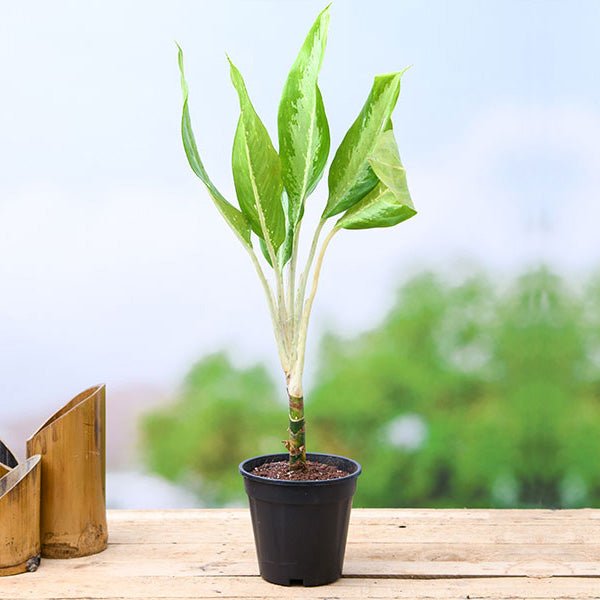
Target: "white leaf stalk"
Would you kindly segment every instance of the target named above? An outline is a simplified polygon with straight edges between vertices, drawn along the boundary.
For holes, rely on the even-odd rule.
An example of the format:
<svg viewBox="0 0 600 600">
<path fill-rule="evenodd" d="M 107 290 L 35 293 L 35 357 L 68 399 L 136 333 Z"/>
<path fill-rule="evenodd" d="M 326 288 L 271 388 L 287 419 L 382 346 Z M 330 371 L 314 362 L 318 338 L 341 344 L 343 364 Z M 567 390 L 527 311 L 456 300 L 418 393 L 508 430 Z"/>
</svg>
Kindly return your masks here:
<svg viewBox="0 0 600 600">
<path fill-rule="evenodd" d="M 303 392 L 303 378 L 306 347 L 310 317 L 319 282 L 320 275 L 326 251 L 331 240 L 338 229 L 335 225 L 327 235 L 322 243 L 318 254 L 319 240 L 326 221 L 321 218 L 315 230 L 306 262 L 301 272 L 298 268 L 299 257 L 300 221 L 295 229 L 291 257 L 287 265 L 282 268 L 270 243 L 267 241 L 268 252 L 273 266 L 274 281 L 269 281 L 254 250 L 248 246 L 247 250 L 254 265 L 264 291 L 272 322 L 281 365 L 284 372 L 289 400 L 289 439 L 283 442 L 290 454 L 290 467 L 300 468 L 305 465 L 306 455 Z M 307 293 L 307 285 L 312 272 L 312 283 Z"/>
</svg>

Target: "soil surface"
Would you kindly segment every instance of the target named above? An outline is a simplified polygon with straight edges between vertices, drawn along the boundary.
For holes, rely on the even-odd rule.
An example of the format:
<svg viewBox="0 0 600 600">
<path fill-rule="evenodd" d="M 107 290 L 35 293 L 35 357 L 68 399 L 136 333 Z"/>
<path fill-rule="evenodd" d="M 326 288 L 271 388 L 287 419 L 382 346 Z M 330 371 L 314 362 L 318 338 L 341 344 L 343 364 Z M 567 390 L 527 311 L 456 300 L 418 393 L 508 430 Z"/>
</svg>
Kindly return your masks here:
<svg viewBox="0 0 600 600">
<path fill-rule="evenodd" d="M 263 464 L 255 468 L 251 473 L 258 476 L 281 480 L 295 480 L 300 481 L 305 480 L 310 481 L 335 479 L 349 475 L 347 471 L 341 470 L 333 465 L 311 461 L 307 461 L 306 465 L 306 469 L 298 469 L 290 470 L 288 461 L 278 461 Z"/>
</svg>

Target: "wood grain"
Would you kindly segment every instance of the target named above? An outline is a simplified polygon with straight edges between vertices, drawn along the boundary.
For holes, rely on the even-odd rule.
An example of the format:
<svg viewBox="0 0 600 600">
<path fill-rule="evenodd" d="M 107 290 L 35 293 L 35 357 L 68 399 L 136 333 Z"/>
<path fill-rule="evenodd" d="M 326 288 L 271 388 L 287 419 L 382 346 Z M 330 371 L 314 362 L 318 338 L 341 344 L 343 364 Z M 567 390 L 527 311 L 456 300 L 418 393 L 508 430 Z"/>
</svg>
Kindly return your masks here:
<svg viewBox="0 0 600 600">
<path fill-rule="evenodd" d="M 40 456 L 36 455 L 12 469 L 0 479 L 0 576 L 12 575 L 35 570 L 39 564 L 40 546 Z"/>
<path fill-rule="evenodd" d="M 551 511 L 547 510 L 353 510 L 343 578 L 335 584 L 319 588 L 281 587 L 265 583 L 258 575 L 249 514 L 246 509 L 223 510 L 145 511 L 109 511 L 111 542 L 105 553 L 69 561 L 46 560 L 35 576 L 7 578 L 0 585 L 0 599 L 20 600 L 29 597 L 37 600 L 86 598 L 95 599 L 171 599 L 226 598 L 267 599 L 342 598 L 455 599 L 501 599 L 600 598 L 600 510 Z"/>
<path fill-rule="evenodd" d="M 101 385 L 88 389 L 74 398 L 56 413 L 27 441 L 27 455 L 41 454 L 42 458 L 41 505 L 41 530 L 42 556 L 52 558 L 70 558 L 86 556 L 100 552 L 106 548 L 108 535 L 105 504 L 105 387 Z"/>
</svg>

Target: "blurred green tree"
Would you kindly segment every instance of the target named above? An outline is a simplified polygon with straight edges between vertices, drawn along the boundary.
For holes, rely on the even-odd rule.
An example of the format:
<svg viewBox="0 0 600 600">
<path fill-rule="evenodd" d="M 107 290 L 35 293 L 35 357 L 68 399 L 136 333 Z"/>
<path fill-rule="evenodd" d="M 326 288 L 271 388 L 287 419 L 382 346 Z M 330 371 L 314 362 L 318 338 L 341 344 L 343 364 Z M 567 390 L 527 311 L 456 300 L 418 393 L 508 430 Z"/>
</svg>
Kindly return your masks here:
<svg viewBox="0 0 600 600">
<path fill-rule="evenodd" d="M 224 354 L 215 354 L 205 358 L 192 369 L 186 378 L 175 405 L 164 407 L 146 416 L 143 421 L 144 456 L 152 470 L 166 478 L 177 482 L 195 491 L 209 504 L 220 505 L 241 496 L 240 479 L 236 465 L 249 456 L 268 452 L 279 446 L 281 422 L 286 422 L 285 411 L 275 401 L 275 387 L 263 366 L 237 370 Z"/>
<path fill-rule="evenodd" d="M 430 273 L 417 276 L 401 288 L 393 308 L 377 328 L 350 339 L 326 334 L 321 343 L 317 378 L 306 403 L 310 422 L 309 450 L 343 454 L 358 459 L 364 466 L 355 501 L 356 506 L 503 507 L 547 506 L 552 507 L 600 506 L 600 465 L 593 460 L 600 450 L 600 276 L 577 294 L 549 270 L 539 269 L 523 275 L 501 293 L 481 274 L 455 286 Z M 285 409 L 265 368 L 235 369 L 223 354 L 206 357 L 191 370 L 174 405 L 158 409 L 143 420 L 144 455 L 151 470 L 196 490 L 209 505 L 241 500 L 244 492 L 235 466 L 243 459 L 256 454 L 282 451 L 280 442 L 285 436 Z M 251 411 L 247 397 L 256 399 Z"/>
</svg>

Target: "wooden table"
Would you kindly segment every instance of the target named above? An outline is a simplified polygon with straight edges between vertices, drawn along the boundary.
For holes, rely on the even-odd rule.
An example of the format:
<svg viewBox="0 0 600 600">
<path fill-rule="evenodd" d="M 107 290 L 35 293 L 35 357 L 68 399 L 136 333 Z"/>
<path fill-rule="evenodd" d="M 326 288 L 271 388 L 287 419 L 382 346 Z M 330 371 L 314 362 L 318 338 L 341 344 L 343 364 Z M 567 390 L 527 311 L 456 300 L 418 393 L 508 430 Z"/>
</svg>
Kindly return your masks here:
<svg viewBox="0 0 600 600">
<path fill-rule="evenodd" d="M 294 599 L 311 598 L 334 599 L 353 598 L 462 599 L 495 598 L 600 598 L 600 510 L 455 510 L 355 509 L 352 516 L 343 578 L 335 584 L 317 588 L 281 587 L 265 583 L 258 575 L 248 510 L 109 511 L 110 546 L 104 553 L 86 558 L 59 561 L 44 559 L 38 572 L 0 579 L 0 599 L 154 599 L 245 598 Z"/>
</svg>

